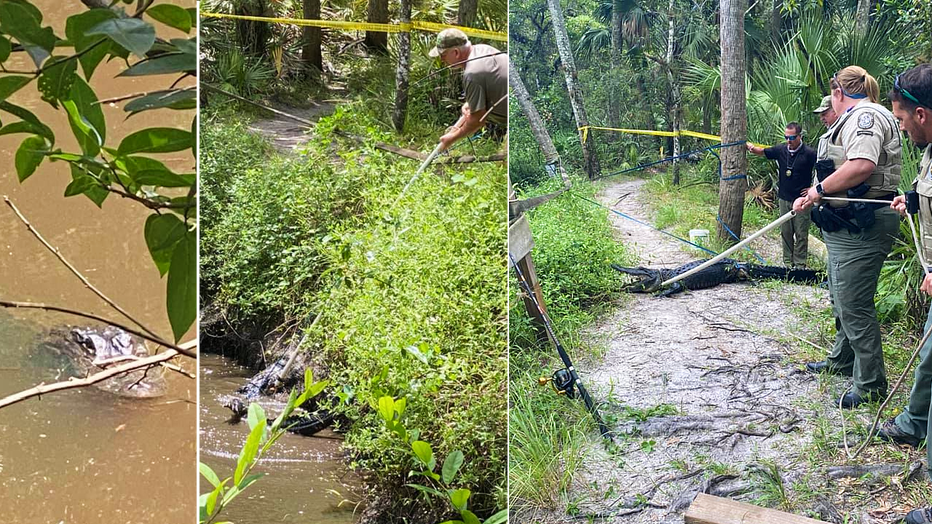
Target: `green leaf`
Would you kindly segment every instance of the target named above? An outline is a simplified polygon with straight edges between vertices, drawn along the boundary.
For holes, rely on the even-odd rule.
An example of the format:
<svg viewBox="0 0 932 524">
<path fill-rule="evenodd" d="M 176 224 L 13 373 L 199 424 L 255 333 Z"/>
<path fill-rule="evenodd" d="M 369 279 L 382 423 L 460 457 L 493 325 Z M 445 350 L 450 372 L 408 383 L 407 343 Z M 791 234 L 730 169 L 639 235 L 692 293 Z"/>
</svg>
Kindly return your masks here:
<svg viewBox="0 0 932 524">
<path fill-rule="evenodd" d="M 504 524 L 508 522 L 508 509 L 504 509 L 497 512 L 488 518 L 483 524 Z"/>
<path fill-rule="evenodd" d="M 85 155 L 94 157 L 99 153 L 101 145 L 105 143 L 106 133 L 106 122 L 95 92 L 81 77 L 76 76 L 70 91 L 68 101 L 73 102 L 73 108 L 65 100 L 61 101 L 69 115 L 69 121 L 72 131 Z"/>
<path fill-rule="evenodd" d="M 249 486 L 264 476 L 264 473 L 256 473 L 249 476 L 243 479 L 241 483 L 237 487 L 239 492 L 243 492 Z"/>
<path fill-rule="evenodd" d="M 83 194 L 96 187 L 100 187 L 100 182 L 92 176 L 84 174 L 73 178 L 72 182 L 66 187 L 64 195 L 66 197 L 70 197 Z"/>
<path fill-rule="evenodd" d="M 153 170 L 144 170 L 135 175 L 134 180 L 137 184 L 162 187 L 191 187 L 196 181 L 196 174 L 182 175 L 176 174 L 169 171 Z"/>
<path fill-rule="evenodd" d="M 450 499 L 454 507 L 461 513 L 467 509 L 468 500 L 471 494 L 470 490 L 462 488 L 450 493 Z"/>
<path fill-rule="evenodd" d="M 462 452 L 458 450 L 456 450 L 447 455 L 447 456 L 442 467 L 442 479 L 445 484 L 450 484 L 464 461 L 464 456 Z"/>
<path fill-rule="evenodd" d="M 4 101 L 8 97 L 27 84 L 31 81 L 33 77 L 27 76 L 9 75 L 0 77 L 0 101 Z"/>
<path fill-rule="evenodd" d="M 179 73 L 195 73 L 197 66 L 196 54 L 180 53 L 170 53 L 161 55 L 142 61 L 138 62 L 118 75 L 129 77 Z"/>
<path fill-rule="evenodd" d="M 170 4 L 161 4 L 150 7 L 145 14 L 156 20 L 186 33 L 190 32 L 192 25 L 192 21 L 188 11 L 184 8 Z"/>
<path fill-rule="evenodd" d="M 239 456 L 234 475 L 234 485 L 239 485 L 247 468 L 252 464 L 256 457 L 260 443 L 266 428 L 267 420 L 262 419 L 253 427 Z"/>
<path fill-rule="evenodd" d="M 384 396 L 379 399 L 379 413 L 382 418 L 387 422 L 391 422 L 394 418 L 394 399 L 389 396 Z"/>
<path fill-rule="evenodd" d="M 278 431 L 283 421 L 295 408 L 297 396 L 297 389 L 292 389 L 289 396 L 288 402 L 286 403 L 285 407 L 272 423 L 271 430 L 273 434 Z"/>
<path fill-rule="evenodd" d="M 481 524 L 477 516 L 471 512 L 467 510 L 461 510 L 461 516 L 463 520 L 464 524 Z"/>
<path fill-rule="evenodd" d="M 193 37 L 188 39 L 170 39 L 171 44 L 175 46 L 179 50 L 183 53 L 194 55 L 197 56 L 197 43 L 196 38 Z"/>
<path fill-rule="evenodd" d="M 428 360 L 426 356 L 419 350 L 418 346 L 414 345 L 410 345 L 406 347 L 407 352 L 415 357 L 422 363 L 426 365 L 428 364 Z"/>
<path fill-rule="evenodd" d="M 135 114 L 143 111 L 162 108 L 167 108 L 179 110 L 192 109 L 196 107 L 196 91 L 193 89 L 181 89 L 179 90 L 170 90 L 158 91 L 131 101 L 124 106 L 124 111 Z"/>
<path fill-rule="evenodd" d="M 144 59 L 146 53 L 151 48 L 155 41 L 155 31 L 152 25 L 142 20 L 134 18 L 119 18 L 103 21 L 90 29 L 84 34 L 91 35 L 103 35 L 108 36 L 114 41 L 126 49 Z"/>
<path fill-rule="evenodd" d="M 212 515 L 216 507 L 217 498 L 223 490 L 223 486 L 218 484 L 210 494 L 207 499 L 205 507 L 206 512 L 208 516 Z"/>
<path fill-rule="evenodd" d="M 26 133 L 36 135 L 42 135 L 41 129 L 28 122 L 18 121 L 9 124 L 0 128 L 0 136 L 4 135 L 20 133 Z"/>
<path fill-rule="evenodd" d="M 47 63 L 38 79 L 38 89 L 41 94 L 41 99 L 45 101 L 57 109 L 59 100 L 68 97 L 76 76 L 77 66 L 76 60 L 65 58 L 67 57 L 52 57 Z"/>
<path fill-rule="evenodd" d="M 173 128 L 148 128 L 131 134 L 123 139 L 118 149 L 120 155 L 127 155 L 135 153 L 162 153 L 179 151 L 191 147 L 194 142 L 194 137 L 189 131 Z"/>
<path fill-rule="evenodd" d="M 212 486 L 216 487 L 220 485 L 220 479 L 212 469 L 206 464 L 202 462 L 199 462 L 199 470 L 202 476 L 204 476 L 207 480 Z"/>
<path fill-rule="evenodd" d="M 249 405 L 247 417 L 247 421 L 250 428 L 251 429 L 255 428 L 261 421 L 267 421 L 267 417 L 263 408 L 258 403 L 254 402 Z"/>
<path fill-rule="evenodd" d="M 412 442 L 411 446 L 417 458 L 426 466 L 428 470 L 432 471 L 433 469 L 434 458 L 432 449 L 429 443 L 420 440 Z"/>
<path fill-rule="evenodd" d="M 83 53 L 78 59 L 84 72 L 85 79 L 90 80 L 96 68 L 111 49 L 111 42 L 104 37 L 97 35 L 89 35 L 85 33 L 102 22 L 116 18 L 117 14 L 113 11 L 108 9 L 92 9 L 79 14 L 68 17 L 65 30 L 66 36 L 74 45 L 75 52 Z M 85 51 L 92 46 L 96 46 L 89 51 Z"/>
<path fill-rule="evenodd" d="M 9 57 L 12 51 L 12 47 L 10 41 L 4 37 L 0 36 L 0 63 L 5 62 Z"/>
<path fill-rule="evenodd" d="M 76 184 L 74 189 L 70 183 L 66 191 L 66 196 L 71 196 L 69 191 L 76 190 L 79 186 L 82 190 L 82 193 L 86 196 L 100 208 L 110 193 L 106 188 L 105 188 L 80 165 L 71 163 L 71 171 L 73 180 L 71 184 Z"/>
<path fill-rule="evenodd" d="M 0 2 L 0 32 L 7 34 L 19 41 L 32 59 L 37 68 L 49 57 L 55 46 L 57 40 L 51 27 L 41 28 L 41 14 L 32 4 L 7 1 L 8 2 Z"/>
<path fill-rule="evenodd" d="M 150 254 L 159 271 L 160 276 L 164 276 L 171 266 L 172 259 L 177 243 L 184 239 L 187 227 L 177 216 L 169 214 L 151 214 L 146 221 L 144 234 Z"/>
<path fill-rule="evenodd" d="M 402 397 L 395 401 L 394 408 L 400 418 L 404 413 L 406 406 L 406 398 Z"/>
<path fill-rule="evenodd" d="M 33 136 L 26 139 L 22 142 L 15 155 L 15 166 L 20 183 L 24 181 L 33 174 L 44 158 L 49 151 L 49 145 L 46 139 L 40 136 Z"/>
<path fill-rule="evenodd" d="M 176 342 L 185 334 L 196 318 L 197 306 L 197 275 L 196 266 L 197 246 L 196 233 L 188 230 L 184 240 L 178 243 L 173 254 L 168 275 L 167 290 L 167 303 L 168 315 Z"/>
<path fill-rule="evenodd" d="M 0 102 L 0 109 L 6 112 L 18 117 L 22 120 L 32 125 L 38 132 L 36 133 L 48 139 L 50 144 L 54 145 L 55 139 L 53 131 L 36 117 L 35 115 L 26 109 L 12 104 L 8 102 Z"/>
</svg>

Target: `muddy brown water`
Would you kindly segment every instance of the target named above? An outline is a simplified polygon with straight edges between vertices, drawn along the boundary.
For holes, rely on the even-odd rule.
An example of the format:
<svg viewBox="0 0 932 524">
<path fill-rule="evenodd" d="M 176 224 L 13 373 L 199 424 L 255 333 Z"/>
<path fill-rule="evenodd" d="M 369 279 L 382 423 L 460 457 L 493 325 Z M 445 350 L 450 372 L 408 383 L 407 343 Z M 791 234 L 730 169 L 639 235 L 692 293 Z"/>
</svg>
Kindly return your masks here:
<svg viewBox="0 0 932 524">
<path fill-rule="evenodd" d="M 117 398 L 93 388 L 58 393 L 0 409 L 0 505 L 3 522 L 30 524 L 142 523 L 185 524 L 196 522 L 196 383 L 178 375 L 170 375 L 168 395 L 158 399 L 137 401 Z M 165 280 L 160 278 L 144 244 L 143 229 L 149 211 L 139 205 L 111 195 L 100 210 L 84 196 L 63 198 L 64 190 L 71 178 L 68 164 L 44 162 L 33 176 L 20 185 L 13 167 L 15 151 L 26 135 L 0 136 L 0 195 L 8 195 L 42 235 L 104 293 L 164 337 L 170 338 L 171 331 L 165 311 Z M 0 201 L 0 299 L 56 304 L 123 321 L 84 286 L 26 230 L 9 208 Z M 26 310 L 0 313 L 0 397 L 56 379 L 55 371 L 33 366 L 27 352 L 37 333 L 53 325 L 81 322 L 75 318 Z M 142 113 L 126 121 L 122 104 L 103 107 L 108 124 L 106 144 L 114 146 L 125 136 L 144 127 L 166 126 L 188 128 L 195 112 L 161 110 Z M 8 99 L 30 110 L 50 126 L 56 135 L 56 146 L 65 151 L 79 151 L 64 112 L 41 101 L 32 83 Z M 173 78 L 113 79 L 126 66 L 118 60 L 100 64 L 91 82 L 100 99 L 150 90 L 154 82 L 167 86 Z M 84 9 L 80 2 L 32 0 L 61 38 L 67 17 Z M 156 156 L 178 172 L 194 172 L 192 156 L 183 152 Z M 8 68 L 32 69 L 36 66 L 20 52 Z M 162 38 L 182 38 L 186 35 L 163 26 L 157 29 Z M 178 362 L 191 371 L 196 365 L 188 359 Z M 176 4 L 192 8 L 195 2 L 178 0 Z M 193 328 L 183 340 L 193 338 Z"/>
<path fill-rule="evenodd" d="M 329 430 L 325 430 L 313 437 L 285 434 L 272 448 L 252 472 L 265 474 L 222 513 L 221 519 L 237 522 L 284 522 L 326 524 L 353 524 L 361 510 L 357 477 L 347 470 L 343 462 L 342 437 Z M 222 478 L 230 476 L 235 469 L 239 452 L 249 433 L 247 423 L 227 424 L 231 412 L 221 405 L 221 399 L 237 390 L 254 373 L 219 355 L 203 355 L 201 359 L 201 374 L 200 437 L 201 461 L 208 465 Z M 206 482 L 201 482 L 200 492 L 210 492 L 211 486 Z"/>
</svg>

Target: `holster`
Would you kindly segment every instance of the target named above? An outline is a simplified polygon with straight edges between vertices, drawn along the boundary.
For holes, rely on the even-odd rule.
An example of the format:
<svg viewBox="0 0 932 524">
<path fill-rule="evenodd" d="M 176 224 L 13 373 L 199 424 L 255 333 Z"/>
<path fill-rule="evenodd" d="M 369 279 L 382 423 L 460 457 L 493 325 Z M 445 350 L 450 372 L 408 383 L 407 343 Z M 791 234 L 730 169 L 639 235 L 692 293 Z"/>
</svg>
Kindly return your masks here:
<svg viewBox="0 0 932 524">
<path fill-rule="evenodd" d="M 812 222 L 822 229 L 823 232 L 835 232 L 845 228 L 852 233 L 857 233 L 861 231 L 861 227 L 840 216 L 838 212 L 826 204 L 822 204 L 812 208 L 811 215 Z"/>
<path fill-rule="evenodd" d="M 849 202 L 848 211 L 857 224 L 861 229 L 867 229 L 873 226 L 875 222 L 874 212 L 879 205 L 860 202 Z M 846 191 L 849 198 L 859 198 L 866 193 L 870 188 L 866 184 L 862 183 L 855 187 Z"/>
<path fill-rule="evenodd" d="M 834 162 L 830 159 L 824 159 L 816 161 L 815 166 L 814 165 L 816 172 L 818 182 L 822 182 L 835 171 L 835 167 Z"/>
</svg>

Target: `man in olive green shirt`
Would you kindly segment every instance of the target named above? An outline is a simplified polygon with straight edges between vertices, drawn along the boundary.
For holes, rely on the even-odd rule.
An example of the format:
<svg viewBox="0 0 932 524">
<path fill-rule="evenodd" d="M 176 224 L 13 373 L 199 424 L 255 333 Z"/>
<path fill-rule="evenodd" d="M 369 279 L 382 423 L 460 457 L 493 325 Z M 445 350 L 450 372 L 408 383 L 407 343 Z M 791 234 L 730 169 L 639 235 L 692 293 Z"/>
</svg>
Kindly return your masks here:
<svg viewBox="0 0 932 524">
<path fill-rule="evenodd" d="M 465 100 L 459 120 L 440 138 L 442 149 L 447 149 L 455 142 L 474 133 L 489 121 L 503 126 L 507 124 L 508 107 L 507 103 L 508 87 L 508 56 L 493 47 L 483 44 L 472 44 L 462 31 L 451 28 L 440 32 L 437 37 L 436 46 L 428 53 L 433 57 L 439 57 L 447 65 L 463 70 L 463 79 L 465 90 Z"/>
</svg>

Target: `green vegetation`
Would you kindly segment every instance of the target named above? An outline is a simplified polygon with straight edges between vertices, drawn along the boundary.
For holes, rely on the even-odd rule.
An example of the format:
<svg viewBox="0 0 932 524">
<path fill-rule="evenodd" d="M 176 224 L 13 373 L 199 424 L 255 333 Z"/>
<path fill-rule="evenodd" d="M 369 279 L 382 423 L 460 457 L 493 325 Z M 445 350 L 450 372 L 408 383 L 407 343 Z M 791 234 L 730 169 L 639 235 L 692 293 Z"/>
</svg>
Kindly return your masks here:
<svg viewBox="0 0 932 524">
<path fill-rule="evenodd" d="M 58 162 L 71 181 L 65 191 L 64 197 L 83 195 L 100 207 L 112 193 L 131 200 L 153 211 L 145 223 L 145 239 L 158 273 L 167 279 L 167 312 L 176 343 L 196 320 L 197 265 L 196 178 L 194 173 L 177 174 L 151 155 L 184 152 L 196 153 L 195 135 L 191 130 L 160 126 L 145 128 L 128 134 L 117 144 L 107 140 L 108 125 L 94 86 L 119 86 L 120 80 L 92 77 L 103 60 L 123 59 L 128 66 L 118 77 L 172 75 L 146 93 L 128 94 L 117 99 L 129 117 L 157 109 L 186 110 L 195 109 L 195 87 L 177 85 L 196 71 L 196 37 L 188 36 L 196 25 L 196 10 L 162 2 L 139 3 L 138 9 L 126 14 L 123 8 L 93 8 L 68 17 L 61 27 L 43 25 L 43 12 L 27 0 L 0 0 L 0 112 L 4 112 L 0 135 L 27 134 L 15 154 L 14 166 L 19 182 L 26 182 L 44 161 Z M 55 135 L 50 127 L 27 108 L 7 100 L 11 95 L 34 87 L 42 100 L 66 117 L 77 145 L 57 148 Z M 168 41 L 156 38 L 156 26 L 173 37 Z"/>
<path fill-rule="evenodd" d="M 365 473 L 371 493 L 366 496 L 368 503 L 395 517 L 431 524 L 452 516 L 472 522 L 462 511 L 489 519 L 505 506 L 506 414 L 502 390 L 507 368 L 505 272 L 505 174 L 501 164 L 479 163 L 425 172 L 411 184 L 403 199 L 395 201 L 416 170 L 417 163 L 374 148 L 374 142 L 400 143 L 421 151 L 430 149 L 443 127 L 425 124 L 421 138 L 390 132 L 380 106 L 365 100 L 340 105 L 332 116 L 321 118 L 298 155 L 280 155 L 247 129 L 248 117 L 217 108 L 204 116 L 202 135 L 203 234 L 202 239 L 202 299 L 221 310 L 234 325 L 268 327 L 294 322 L 308 326 L 317 315 L 322 315 L 302 346 L 328 366 L 335 410 L 352 420 L 344 439 L 353 467 Z M 453 482 L 435 483 L 412 444 L 429 443 L 432 457 L 463 456 Z M 405 438 L 387 426 L 379 407 L 386 397 L 402 408 Z M 482 138 L 474 143 L 479 154 L 492 154 L 500 145 Z M 389 84 L 391 79 L 366 70 L 370 87 Z M 362 145 L 336 134 L 336 129 L 366 138 Z M 430 110 L 427 102 L 416 102 L 410 116 Z"/>
</svg>

